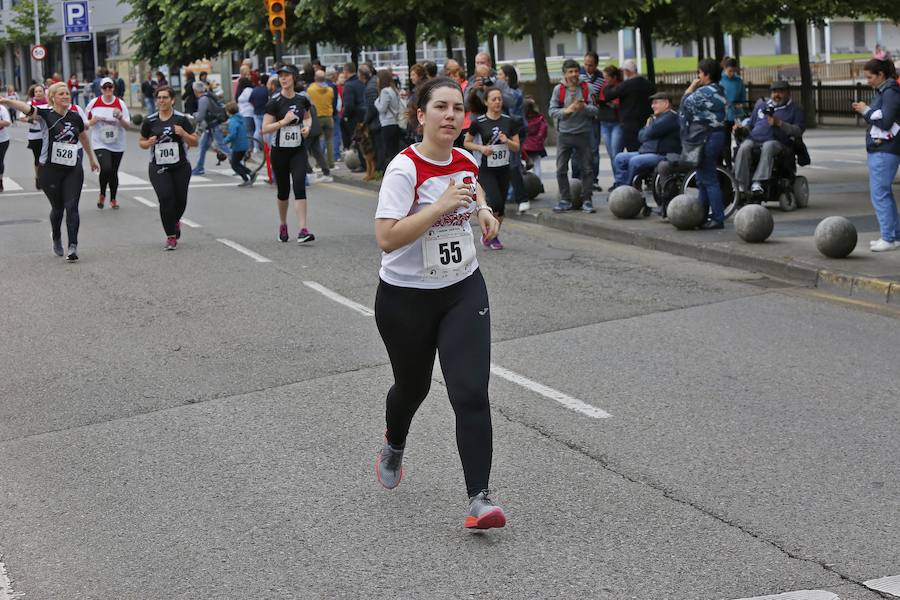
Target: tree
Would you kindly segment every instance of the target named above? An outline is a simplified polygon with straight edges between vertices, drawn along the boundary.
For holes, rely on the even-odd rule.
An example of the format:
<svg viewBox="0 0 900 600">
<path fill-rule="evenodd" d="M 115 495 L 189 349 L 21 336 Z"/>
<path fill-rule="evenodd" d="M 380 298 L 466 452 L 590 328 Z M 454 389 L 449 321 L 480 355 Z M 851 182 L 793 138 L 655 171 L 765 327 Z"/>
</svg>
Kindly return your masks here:
<svg viewBox="0 0 900 600">
<path fill-rule="evenodd" d="M 19 2 L 12 7 L 12 18 L 6 28 L 6 37 L 11 43 L 28 46 L 34 43 L 34 19 L 32 2 Z M 38 19 L 42 41 L 55 39 L 57 36 L 49 34 L 49 28 L 54 22 L 53 16 L 54 8 L 47 0 L 38 0 Z"/>
</svg>

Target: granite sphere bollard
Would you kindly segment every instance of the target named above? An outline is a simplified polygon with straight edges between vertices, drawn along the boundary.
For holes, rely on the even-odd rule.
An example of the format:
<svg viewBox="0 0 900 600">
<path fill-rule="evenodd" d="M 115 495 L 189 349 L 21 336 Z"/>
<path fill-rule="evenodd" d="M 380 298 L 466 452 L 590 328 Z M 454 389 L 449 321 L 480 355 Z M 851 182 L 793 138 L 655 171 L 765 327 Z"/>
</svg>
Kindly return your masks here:
<svg viewBox="0 0 900 600">
<path fill-rule="evenodd" d="M 765 241 L 771 234 L 774 228 L 774 220 L 769 210 L 758 204 L 750 204 L 740 209 L 736 214 L 734 223 L 737 235 L 746 242 L 751 243 L 760 243 Z"/>
<path fill-rule="evenodd" d="M 527 197 L 531 200 L 535 199 L 539 195 L 544 192 L 544 187 L 539 177 L 534 172 L 528 172 L 524 174 L 523 179 L 525 189 Z"/>
<path fill-rule="evenodd" d="M 343 162 L 345 167 L 349 170 L 354 170 L 359 169 L 361 165 L 357 152 L 354 150 L 345 150 L 342 156 Z"/>
<path fill-rule="evenodd" d="M 814 238 L 817 249 L 824 255 L 831 258 L 845 258 L 855 249 L 858 239 L 856 228 L 846 217 L 832 216 L 822 220 L 815 229 Z"/>
<path fill-rule="evenodd" d="M 569 199 L 574 209 L 580 209 L 582 205 L 582 194 L 583 188 L 582 181 L 578 179 L 570 179 L 570 190 Z"/>
<path fill-rule="evenodd" d="M 698 196 L 684 194 L 680 194 L 670 201 L 667 208 L 667 216 L 671 224 L 680 230 L 689 230 L 698 228 L 706 220 L 706 212 Z"/>
<path fill-rule="evenodd" d="M 610 212 L 617 217 L 623 219 L 631 219 L 637 217 L 641 212 L 645 204 L 642 194 L 635 188 L 629 185 L 624 185 L 616 188 L 609 194 L 608 204 Z"/>
</svg>

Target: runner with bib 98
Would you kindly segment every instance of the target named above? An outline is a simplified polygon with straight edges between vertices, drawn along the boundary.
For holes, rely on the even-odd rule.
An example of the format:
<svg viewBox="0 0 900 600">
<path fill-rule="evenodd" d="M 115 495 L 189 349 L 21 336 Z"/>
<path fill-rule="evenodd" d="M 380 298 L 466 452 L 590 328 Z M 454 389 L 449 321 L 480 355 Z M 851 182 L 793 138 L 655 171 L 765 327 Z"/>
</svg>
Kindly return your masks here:
<svg viewBox="0 0 900 600">
<path fill-rule="evenodd" d="M 376 478 L 385 488 L 394 489 L 402 478 L 402 457 L 413 416 L 429 392 L 435 353 L 439 352 L 449 399 L 456 416 L 456 436 L 469 499 L 465 528 L 485 529 L 505 526 L 505 513 L 490 500 L 488 486 L 492 457 L 492 432 L 488 390 L 490 370 L 490 316 L 487 290 L 477 262 L 470 219 L 475 214 L 484 238 L 491 241 L 500 226 L 486 202 L 484 191 L 477 182 L 479 167 L 470 153 L 452 145 L 462 132 L 465 112 L 462 90 L 455 81 L 443 77 L 430 80 L 419 87 L 414 116 L 423 127 L 423 141 L 404 150 L 387 167 L 380 191 L 375 223 L 376 240 L 383 252 L 375 309 L 377 325 L 391 361 L 395 382 L 387 394 L 385 442 L 376 460 Z"/>
</svg>

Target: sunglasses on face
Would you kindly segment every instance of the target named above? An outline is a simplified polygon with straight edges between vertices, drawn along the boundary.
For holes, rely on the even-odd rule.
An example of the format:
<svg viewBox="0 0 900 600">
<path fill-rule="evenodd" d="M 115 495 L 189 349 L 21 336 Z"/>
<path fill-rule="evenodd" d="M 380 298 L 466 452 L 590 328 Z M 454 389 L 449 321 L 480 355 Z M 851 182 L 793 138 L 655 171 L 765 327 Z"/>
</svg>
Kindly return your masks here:
<svg viewBox="0 0 900 600">
<path fill-rule="evenodd" d="M 111 84 L 106 84 L 100 87 L 104 89 L 108 88 L 112 88 L 115 87 Z"/>
</svg>

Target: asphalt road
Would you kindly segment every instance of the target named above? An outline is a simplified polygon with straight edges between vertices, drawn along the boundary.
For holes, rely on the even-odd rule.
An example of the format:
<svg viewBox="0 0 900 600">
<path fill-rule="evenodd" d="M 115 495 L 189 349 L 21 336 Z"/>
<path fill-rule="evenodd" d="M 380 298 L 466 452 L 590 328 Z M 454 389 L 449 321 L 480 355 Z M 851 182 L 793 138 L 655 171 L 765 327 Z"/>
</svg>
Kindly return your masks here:
<svg viewBox="0 0 900 600">
<path fill-rule="evenodd" d="M 401 487 L 387 493 L 373 479 L 374 456 L 382 437 L 384 395 L 391 382 L 390 367 L 373 319 L 304 285 L 313 281 L 364 307 L 373 306 L 379 256 L 372 234 L 374 193 L 325 183 L 310 188 L 312 246 L 277 243 L 274 192 L 267 184 L 238 190 L 235 178 L 212 172 L 192 186 L 187 215 L 200 228 L 186 228 L 177 252 L 165 252 L 157 212 L 134 198 L 156 199 L 146 184 L 122 188 L 120 211 L 94 209 L 95 190 L 82 196 L 81 261 L 70 265 L 50 254 L 47 200 L 30 185 L 30 155 L 18 140 L 7 155 L 6 174 L 25 189 L 0 196 L 0 599 L 78 599 L 561 598 L 730 600 L 812 589 L 846 600 L 881 598 L 863 582 L 900 574 L 900 506 L 896 318 L 824 300 L 749 273 L 513 222 L 502 230 L 506 251 L 479 253 L 492 302 L 494 364 L 610 414 L 596 419 L 498 375 L 490 382 L 495 450 L 492 488 L 510 518 L 507 528 L 476 535 L 462 529 L 465 497 L 449 406 L 438 369 L 430 396 L 413 423 Z M 132 140 L 122 171 L 146 181 L 145 155 Z M 226 238 L 271 261 L 262 263 L 221 243 Z"/>
</svg>

